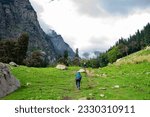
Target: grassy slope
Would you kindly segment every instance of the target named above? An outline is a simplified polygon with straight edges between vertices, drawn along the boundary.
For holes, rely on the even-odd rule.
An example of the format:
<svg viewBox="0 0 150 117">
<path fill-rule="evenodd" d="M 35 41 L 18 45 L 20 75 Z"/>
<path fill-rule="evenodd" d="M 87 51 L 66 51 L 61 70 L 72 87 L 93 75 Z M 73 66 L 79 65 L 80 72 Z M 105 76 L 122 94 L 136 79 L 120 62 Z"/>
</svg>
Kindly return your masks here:
<svg viewBox="0 0 150 117">
<path fill-rule="evenodd" d="M 83 77 L 81 85 L 81 90 L 77 90 L 75 86 L 75 84 L 74 75 L 77 70 L 81 68 L 77 67 L 69 67 L 69 69 L 65 71 L 58 70 L 54 68 L 30 68 L 22 66 L 16 68 L 12 68 L 12 73 L 20 80 L 22 87 L 15 92 L 3 98 L 4 99 L 57 99 L 55 100 L 62 99 L 78 99 L 82 98 L 93 99 L 150 99 L 150 64 L 149 60 L 150 50 L 143 50 L 141 51 L 133 54 L 122 59 L 118 62 L 101 69 L 87 69 L 92 72 L 90 77 L 83 74 L 82 73 Z M 112 88 L 116 85 L 119 85 L 119 88 Z M 105 87 L 105 90 L 100 89 Z M 104 97 L 99 95 L 104 94 Z"/>
</svg>

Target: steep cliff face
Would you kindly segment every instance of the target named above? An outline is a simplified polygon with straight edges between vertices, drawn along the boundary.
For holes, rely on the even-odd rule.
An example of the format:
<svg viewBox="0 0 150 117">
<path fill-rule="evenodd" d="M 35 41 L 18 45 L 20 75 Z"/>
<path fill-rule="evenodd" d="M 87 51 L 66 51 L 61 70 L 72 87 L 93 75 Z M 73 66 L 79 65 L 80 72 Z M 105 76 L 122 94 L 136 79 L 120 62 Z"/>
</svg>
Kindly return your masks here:
<svg viewBox="0 0 150 117">
<path fill-rule="evenodd" d="M 40 49 L 46 52 L 50 61 L 51 61 L 55 60 L 56 54 L 52 42 L 49 40 L 47 41 L 48 36 L 47 36 L 41 28 L 38 21 L 37 22 L 37 17 L 36 13 L 30 3 L 29 0 L 0 0 L 0 37 L 1 39 L 16 38 L 20 36 L 23 32 L 27 32 L 28 33 L 30 38 L 29 41 L 29 51 Z"/>
<path fill-rule="evenodd" d="M 70 58 L 73 58 L 75 55 L 74 51 L 72 50 L 70 46 L 66 43 L 65 42 L 61 35 L 59 35 L 53 30 L 49 30 L 49 33 L 48 34 L 51 39 L 52 42 L 56 51 L 59 55 L 63 56 L 65 50 L 67 50 Z"/>
<path fill-rule="evenodd" d="M 38 21 L 37 19 L 37 15 L 30 3 L 29 0 L 0 0 L 0 39 L 9 39 L 18 38 L 23 32 L 27 32 L 28 33 L 30 38 L 29 41 L 29 52 L 40 49 L 40 50 L 45 51 L 48 57 L 51 62 L 54 61 L 58 53 L 55 51 L 57 47 L 54 48 L 54 46 L 51 40 L 51 37 L 50 37 L 46 34 L 45 33 L 40 26 Z"/>
</svg>

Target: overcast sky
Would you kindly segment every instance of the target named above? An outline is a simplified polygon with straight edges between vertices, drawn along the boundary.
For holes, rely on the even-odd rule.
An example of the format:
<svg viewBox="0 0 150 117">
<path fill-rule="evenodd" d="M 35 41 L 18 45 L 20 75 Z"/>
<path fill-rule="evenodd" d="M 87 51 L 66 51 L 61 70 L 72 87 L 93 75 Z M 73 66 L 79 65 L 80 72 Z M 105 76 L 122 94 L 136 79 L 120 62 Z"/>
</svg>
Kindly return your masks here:
<svg viewBox="0 0 150 117">
<path fill-rule="evenodd" d="M 48 28 L 54 29 L 58 34 L 61 34 L 64 39 L 73 49 L 74 51 L 77 47 L 82 54 L 82 52 L 95 51 L 93 50 L 103 51 L 107 50 L 110 46 L 114 45 L 117 40 L 122 37 L 126 38 L 133 34 L 139 29 L 141 30 L 150 20 L 150 0 L 51 0 L 30 0 L 34 8 L 37 12 L 39 21 L 41 26 L 46 32 Z"/>
</svg>

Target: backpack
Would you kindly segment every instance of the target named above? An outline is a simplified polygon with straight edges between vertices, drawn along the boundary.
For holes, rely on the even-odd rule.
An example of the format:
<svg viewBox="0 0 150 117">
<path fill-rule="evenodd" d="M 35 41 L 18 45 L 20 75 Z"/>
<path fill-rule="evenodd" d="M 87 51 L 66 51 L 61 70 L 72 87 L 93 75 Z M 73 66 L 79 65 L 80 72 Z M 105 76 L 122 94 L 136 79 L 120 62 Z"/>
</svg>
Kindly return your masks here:
<svg viewBox="0 0 150 117">
<path fill-rule="evenodd" d="M 77 71 L 76 76 L 76 80 L 80 80 L 82 77 L 79 71 L 78 73 Z"/>
</svg>

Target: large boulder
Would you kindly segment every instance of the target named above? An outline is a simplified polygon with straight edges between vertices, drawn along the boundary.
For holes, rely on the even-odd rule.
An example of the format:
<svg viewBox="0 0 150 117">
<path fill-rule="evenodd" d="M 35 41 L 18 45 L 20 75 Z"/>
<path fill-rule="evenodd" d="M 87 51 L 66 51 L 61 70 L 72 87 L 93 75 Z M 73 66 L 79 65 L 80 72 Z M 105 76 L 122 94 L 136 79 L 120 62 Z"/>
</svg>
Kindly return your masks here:
<svg viewBox="0 0 150 117">
<path fill-rule="evenodd" d="M 8 68 L 5 64 L 1 63 L 0 64 L 0 98 L 6 96 L 8 94 L 13 92 L 20 87 L 20 83 L 10 72 Z"/>
<path fill-rule="evenodd" d="M 59 64 L 55 67 L 58 69 L 62 70 L 66 70 L 67 68 L 67 66 L 60 64 Z"/>
</svg>

